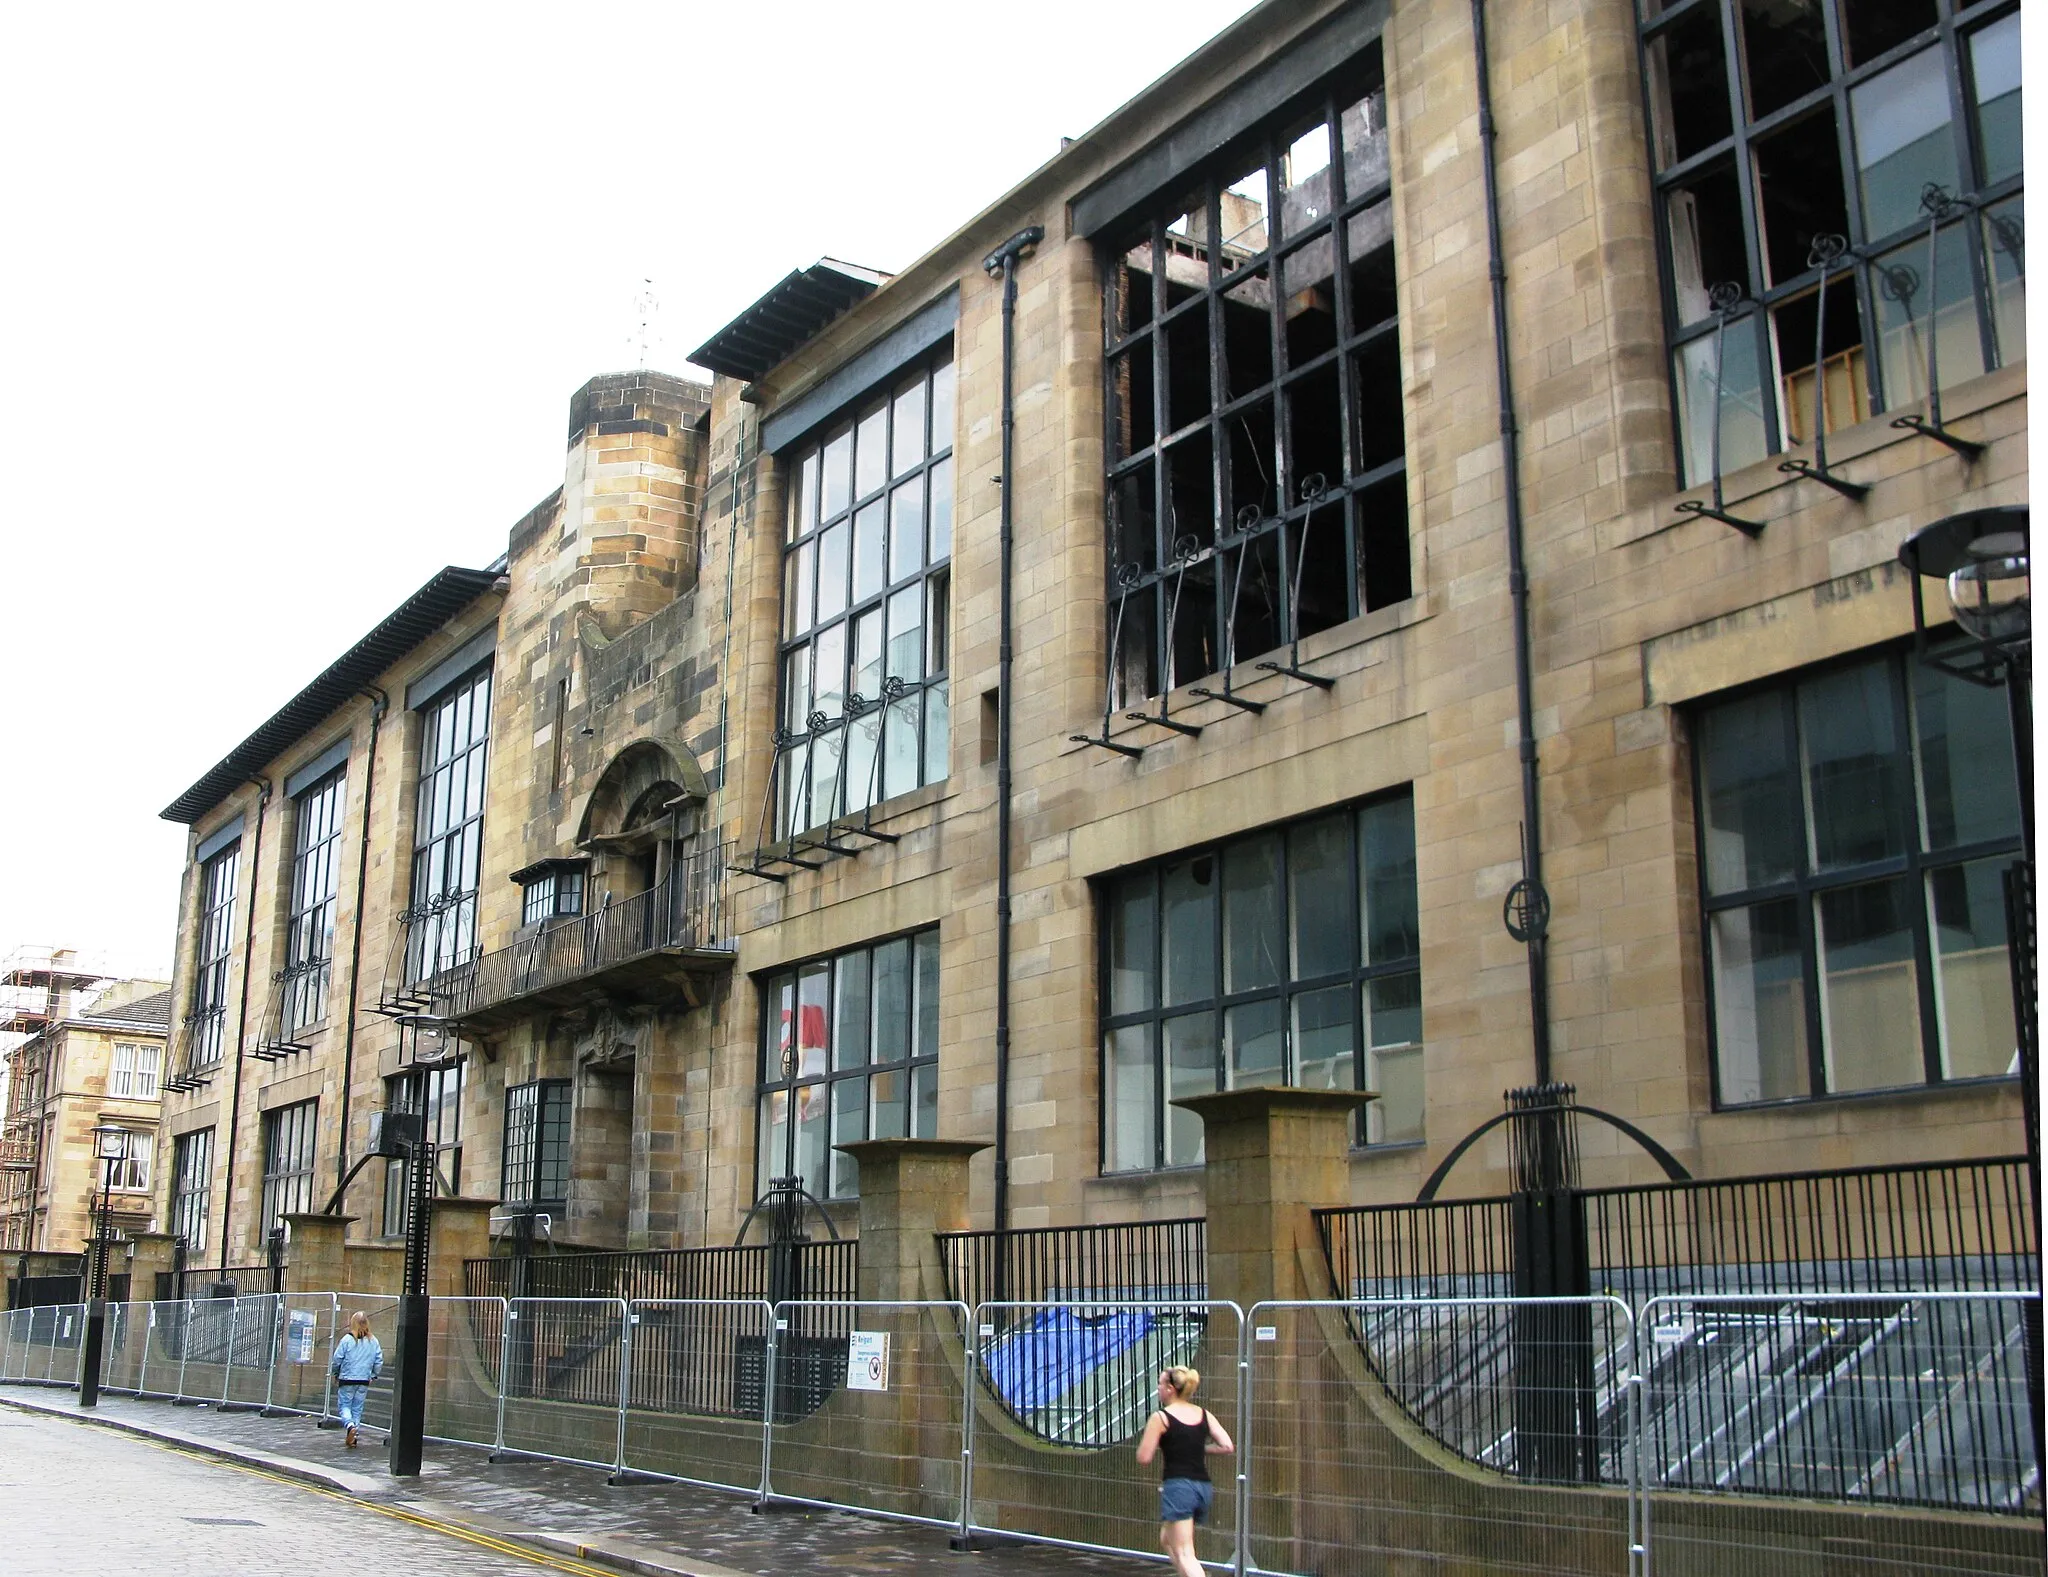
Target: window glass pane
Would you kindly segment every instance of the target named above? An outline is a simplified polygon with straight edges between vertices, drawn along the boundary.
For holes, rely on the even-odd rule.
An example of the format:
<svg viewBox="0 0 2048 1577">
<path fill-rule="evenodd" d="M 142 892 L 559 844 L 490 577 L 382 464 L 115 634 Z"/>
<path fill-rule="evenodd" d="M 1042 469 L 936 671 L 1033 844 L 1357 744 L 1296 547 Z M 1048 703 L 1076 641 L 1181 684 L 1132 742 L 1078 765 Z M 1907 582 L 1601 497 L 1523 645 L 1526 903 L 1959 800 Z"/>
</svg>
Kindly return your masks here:
<svg viewBox="0 0 2048 1577">
<path fill-rule="evenodd" d="M 950 721 L 948 680 L 940 679 L 928 686 L 924 693 L 925 727 L 923 762 L 923 776 L 926 783 L 938 782 L 949 776 Z"/>
<path fill-rule="evenodd" d="M 817 544 L 819 568 L 816 607 L 817 621 L 822 623 L 841 613 L 848 605 L 849 526 L 843 521 L 822 532 Z"/>
<path fill-rule="evenodd" d="M 831 1085 L 832 1123 L 832 1146 L 860 1141 L 866 1138 L 868 1082 L 864 1077 L 837 1080 Z M 830 1157 L 832 1197 L 846 1198 L 858 1194 L 858 1164 L 852 1157 L 839 1153 L 835 1147 Z"/>
<path fill-rule="evenodd" d="M 908 1137 L 908 1071 L 900 1067 L 886 1072 L 877 1071 L 870 1079 L 870 1114 L 871 1136 L 877 1139 Z"/>
<path fill-rule="evenodd" d="M 862 716 L 849 724 L 846 733 L 847 749 L 845 815 L 864 811 L 880 797 L 877 779 L 879 735 L 882 723 L 882 711 L 871 706 Z M 873 700 L 871 692 L 866 698 Z"/>
<path fill-rule="evenodd" d="M 1164 1027 L 1166 1058 L 1166 1166 L 1197 1165 L 1203 1160 L 1204 1129 L 1201 1119 L 1192 1112 L 1169 1104 L 1183 1097 L 1213 1092 L 1218 1088 L 1215 1016 L 1211 1010 L 1166 1020 Z"/>
<path fill-rule="evenodd" d="M 2024 260 L 2024 197 L 2017 195 L 1985 210 L 1986 248 L 1992 283 L 1992 300 L 2001 364 L 2011 364 L 2026 359 Z"/>
<path fill-rule="evenodd" d="M 1121 879 L 1110 892 L 1107 922 L 1109 953 L 1109 1013 L 1119 1014 L 1146 1010 L 1157 1002 L 1158 984 L 1156 948 L 1157 904 L 1153 877 L 1150 872 Z"/>
<path fill-rule="evenodd" d="M 929 557 L 934 564 L 950 558 L 952 543 L 953 502 L 952 481 L 952 463 L 949 459 L 935 464 L 929 472 L 930 484 Z"/>
<path fill-rule="evenodd" d="M 885 507 L 878 499 L 855 513 L 853 528 L 853 602 L 857 604 L 879 593 L 887 581 L 887 562 L 885 540 Z"/>
<path fill-rule="evenodd" d="M 1851 66 L 1863 65 L 1937 23 L 1935 0 L 1847 0 L 1842 7 L 1845 30 L 1845 46 Z"/>
<path fill-rule="evenodd" d="M 1355 1089 L 1357 1072 L 1356 1056 L 1355 995 L 1347 985 L 1294 995 L 1290 1002 L 1295 1069 L 1291 1082 L 1298 1087 L 1316 1089 Z"/>
<path fill-rule="evenodd" d="M 923 588 L 913 585 L 893 594 L 888 601 L 888 629 L 884 677 L 898 677 L 910 682 L 919 679 L 923 671 Z"/>
<path fill-rule="evenodd" d="M 1725 364 L 1721 369 L 1720 400 L 1720 467 L 1724 475 L 1763 460 L 1767 451 L 1756 337 L 1758 318 L 1753 315 L 1729 323 L 1725 338 Z M 1681 346 L 1674 352 L 1679 399 L 1679 422 L 1684 443 L 1687 486 L 1699 483 L 1713 476 L 1714 415 L 1716 408 L 1716 335 L 1710 333 Z"/>
<path fill-rule="evenodd" d="M 789 533 L 791 541 L 813 529 L 817 518 L 819 470 L 819 453 L 814 451 L 805 456 L 801 465 L 798 487 L 795 491 Z"/>
<path fill-rule="evenodd" d="M 1853 89 L 1850 94 L 1866 240 L 1879 240 L 1908 225 L 1926 222 L 1920 199 L 1923 187 L 1932 182 L 1953 193 L 1958 188 L 1958 172 L 1943 52 L 1936 47 L 1917 54 Z"/>
<path fill-rule="evenodd" d="M 1912 927 L 1913 894 L 1905 878 L 1824 891 L 1816 900 L 1827 1079 L 1831 1092 L 1919 1085 L 1925 1077 Z"/>
<path fill-rule="evenodd" d="M 787 610 L 786 634 L 800 635 L 810 628 L 813 621 L 814 547 L 808 543 L 787 558 L 785 568 L 785 606 Z"/>
<path fill-rule="evenodd" d="M 1830 82 L 1830 67 L 1820 0 L 1742 0 L 1740 18 L 1750 119 L 1760 119 Z"/>
<path fill-rule="evenodd" d="M 1731 126 L 1728 84 L 1719 7 L 1697 7 L 1693 14 L 1649 40 L 1645 55 L 1652 142 L 1658 168 L 1664 168 L 1707 149 L 1730 134 Z"/>
<path fill-rule="evenodd" d="M 1279 837 L 1267 834 L 1232 846 L 1225 853 L 1225 990 L 1228 994 L 1278 985 L 1282 979 L 1284 936 L 1280 912 Z"/>
<path fill-rule="evenodd" d="M 843 512 L 851 500 L 853 434 L 847 430 L 826 443 L 823 455 L 821 518 L 828 519 Z"/>
<path fill-rule="evenodd" d="M 1289 917 L 1294 979 L 1314 978 L 1354 968 L 1357 962 L 1356 934 L 1353 923 L 1351 826 L 1348 816 L 1334 816 L 1295 827 L 1287 834 Z"/>
<path fill-rule="evenodd" d="M 919 736 L 919 695 L 912 693 L 889 705 L 886 711 L 883 742 L 883 795 L 890 798 L 907 793 L 918 787 L 921 756 Z"/>
<path fill-rule="evenodd" d="M 787 1090 L 777 1088 L 764 1097 L 760 1110 L 757 1159 L 757 1195 L 767 1191 L 773 1179 L 785 1175 L 787 1132 L 787 1119 L 789 1096 Z"/>
<path fill-rule="evenodd" d="M 863 950 L 842 955 L 837 961 L 832 1066 L 836 1071 L 861 1067 L 868 1061 L 870 1020 L 869 955 Z"/>
<path fill-rule="evenodd" d="M 888 472 L 888 458 L 886 433 L 888 410 L 884 405 L 869 412 L 860 420 L 855 437 L 855 497 L 864 498 L 878 490 L 886 480 Z"/>
<path fill-rule="evenodd" d="M 936 455 L 953 448 L 955 419 L 955 372 L 953 364 L 949 361 L 934 369 L 931 388 L 931 450 Z"/>
<path fill-rule="evenodd" d="M 2019 174 L 2023 163 L 2021 137 L 2021 45 L 2019 12 L 2015 12 L 1977 31 L 1969 40 L 1973 98 L 1985 185 Z"/>
<path fill-rule="evenodd" d="M 882 682 L 883 610 L 876 608 L 854 619 L 852 690 L 871 702 L 880 699 Z"/>
<path fill-rule="evenodd" d="M 1376 1091 L 1379 1097 L 1366 1109 L 1366 1134 L 1368 1144 L 1417 1143 L 1425 1138 L 1424 1102 L 1425 1094 L 1423 1048 L 1417 1043 L 1373 1048 L 1368 1052 L 1368 1087 Z"/>
<path fill-rule="evenodd" d="M 794 1093 L 797 1116 L 797 1175 L 806 1189 L 816 1195 L 823 1195 L 828 1187 L 826 1159 L 829 1152 L 829 1085 L 818 1083 L 800 1086 Z"/>
<path fill-rule="evenodd" d="M 1165 947 L 1163 1003 L 1170 1006 L 1212 999 L 1216 994 L 1217 892 L 1215 882 L 1216 858 L 1206 855 L 1168 865 L 1162 873 Z"/>
<path fill-rule="evenodd" d="M 937 1138 L 938 1070 L 935 1065 L 919 1065 L 911 1070 L 912 1093 L 911 1100 L 912 1138 Z"/>
<path fill-rule="evenodd" d="M 1881 360 L 1887 407 L 1895 409 L 1926 398 L 1929 252 L 1924 231 L 1920 238 L 1880 258 L 1875 277 Z M 1979 375 L 1984 368 L 1966 226 L 1958 222 L 1938 231 L 1938 279 L 1933 282 L 1939 297 L 1933 312 L 1938 372 L 1944 390 Z"/>
<path fill-rule="evenodd" d="M 1384 964 L 1418 956 L 1420 948 L 1412 794 L 1404 794 L 1366 807 L 1359 814 L 1361 873 L 1361 893 L 1365 907 L 1366 962 Z"/>
<path fill-rule="evenodd" d="M 1772 691 L 1712 707 L 1701 718 L 1698 736 L 1707 890 L 1714 894 L 1740 891 L 1791 879 L 1803 865 L 1802 814 L 1787 711 L 1788 699 L 1783 691 Z"/>
<path fill-rule="evenodd" d="M 1804 1096 L 1809 1093 L 1806 992 L 1799 935 L 1797 900 L 1789 899 L 1716 913 L 1709 919 L 1720 1099 L 1726 1105 Z"/>
<path fill-rule="evenodd" d="M 840 763 L 844 740 L 844 729 L 833 730 L 817 733 L 807 748 L 810 769 L 809 826 L 821 825 L 843 814 L 840 787 Z"/>
<path fill-rule="evenodd" d="M 950 632 L 950 572 L 942 569 L 934 572 L 926 578 L 927 609 L 926 622 L 927 631 L 925 675 L 930 678 L 943 673 L 948 669 L 948 647 Z"/>
<path fill-rule="evenodd" d="M 939 995 L 940 973 L 939 933 L 934 930 L 920 933 L 913 939 L 917 1001 L 916 1012 L 916 1037 L 912 1055 L 919 1058 L 933 1058 L 939 1054 Z"/>
<path fill-rule="evenodd" d="M 1281 1000 L 1276 997 L 1229 1009 L 1225 1016 L 1226 1065 L 1231 1089 L 1285 1084 L 1287 1074 Z"/>
<path fill-rule="evenodd" d="M 1150 1043 L 1151 1025 L 1141 1024 L 1110 1031 L 1104 1041 L 1104 1117 L 1105 1171 L 1151 1169 L 1156 1163 L 1156 1091 Z"/>
<path fill-rule="evenodd" d="M 789 733 L 798 734 L 804 732 L 807 726 L 806 720 L 810 709 L 810 649 L 808 645 L 795 648 L 784 656 L 784 686 L 785 704 L 784 727 Z"/>
<path fill-rule="evenodd" d="M 1376 1050 L 1391 1049 L 1423 1042 L 1420 973 L 1409 972 L 1377 977 L 1366 984 L 1367 1045 Z"/>
<path fill-rule="evenodd" d="M 926 384 L 921 379 L 897 394 L 894 404 L 891 435 L 891 475 L 900 475 L 919 464 L 926 456 Z"/>
<path fill-rule="evenodd" d="M 1945 1078 L 1969 1078 L 1995 1076 L 2018 1071 L 2003 886 L 2004 860 L 1988 860 L 1928 873 L 1928 896 L 1934 942 L 1933 951 Z"/>
<path fill-rule="evenodd" d="M 814 664 L 812 704 L 814 709 L 823 711 L 829 720 L 837 721 L 843 710 L 846 681 L 846 646 L 847 625 L 841 621 L 822 630 L 813 645 Z"/>
<path fill-rule="evenodd" d="M 922 565 L 925 544 L 923 515 L 924 483 L 920 478 L 900 486 L 890 495 L 890 528 L 889 581 L 894 583 L 916 573 Z"/>
<path fill-rule="evenodd" d="M 874 951 L 873 988 L 875 1008 L 873 1057 L 876 1063 L 901 1062 L 909 1056 L 911 1011 L 910 944 L 906 938 L 879 945 Z"/>
<path fill-rule="evenodd" d="M 1922 662 L 1912 661 L 1922 800 L 1927 848 L 1938 849 L 2019 836 L 2018 799 L 2013 759 L 2010 715 L 2005 692 L 1968 683 Z"/>
<path fill-rule="evenodd" d="M 1745 249 L 1742 198 L 1733 167 L 1722 163 L 1691 177 L 1665 195 L 1665 216 L 1671 255 L 1674 316 L 1680 327 L 1705 322 L 1712 314 L 1710 291 L 1724 281 L 1747 287 L 1749 267 Z M 1704 365 L 1710 375 L 1712 363 L 1709 358 Z"/>
<path fill-rule="evenodd" d="M 1902 809 L 1910 805 L 1911 787 L 1898 733 L 1891 663 L 1877 660 L 1803 681 L 1798 692 L 1814 865 L 1821 872 L 1905 853 Z"/>
<path fill-rule="evenodd" d="M 827 1072 L 830 1039 L 829 1008 L 831 969 L 830 963 L 814 963 L 799 969 L 797 981 L 797 1062 L 794 1076 L 803 1079 L 815 1078 Z"/>
</svg>

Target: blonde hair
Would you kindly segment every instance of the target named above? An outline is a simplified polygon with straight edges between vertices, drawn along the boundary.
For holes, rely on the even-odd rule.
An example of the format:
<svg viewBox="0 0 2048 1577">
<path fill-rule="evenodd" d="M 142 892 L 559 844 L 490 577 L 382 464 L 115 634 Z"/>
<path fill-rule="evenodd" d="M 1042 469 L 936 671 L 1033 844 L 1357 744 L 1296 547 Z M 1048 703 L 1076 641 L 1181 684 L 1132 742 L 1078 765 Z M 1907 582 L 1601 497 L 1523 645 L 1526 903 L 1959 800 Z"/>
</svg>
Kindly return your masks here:
<svg viewBox="0 0 2048 1577">
<path fill-rule="evenodd" d="M 1188 1366 L 1171 1366 L 1163 1370 L 1163 1374 L 1179 1399 L 1185 1401 L 1193 1399 L 1201 1380 L 1199 1372 Z"/>
<path fill-rule="evenodd" d="M 365 1311 L 358 1310 L 351 1315 L 349 1322 L 349 1334 L 360 1336 L 369 1334 L 370 1321 L 369 1317 Z"/>
</svg>

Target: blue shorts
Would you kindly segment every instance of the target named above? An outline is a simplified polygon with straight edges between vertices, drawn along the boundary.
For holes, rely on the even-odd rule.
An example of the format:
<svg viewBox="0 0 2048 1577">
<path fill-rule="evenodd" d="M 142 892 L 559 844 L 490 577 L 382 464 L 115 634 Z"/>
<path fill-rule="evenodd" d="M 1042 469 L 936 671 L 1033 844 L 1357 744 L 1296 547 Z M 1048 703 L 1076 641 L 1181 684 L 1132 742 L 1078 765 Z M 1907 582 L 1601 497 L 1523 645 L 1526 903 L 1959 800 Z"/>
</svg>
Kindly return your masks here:
<svg viewBox="0 0 2048 1577">
<path fill-rule="evenodd" d="M 1160 1492 L 1160 1522 L 1174 1522 L 1192 1519 L 1197 1524 L 1206 1524 L 1213 1500 L 1213 1484 L 1179 1477 L 1163 1481 Z"/>
</svg>

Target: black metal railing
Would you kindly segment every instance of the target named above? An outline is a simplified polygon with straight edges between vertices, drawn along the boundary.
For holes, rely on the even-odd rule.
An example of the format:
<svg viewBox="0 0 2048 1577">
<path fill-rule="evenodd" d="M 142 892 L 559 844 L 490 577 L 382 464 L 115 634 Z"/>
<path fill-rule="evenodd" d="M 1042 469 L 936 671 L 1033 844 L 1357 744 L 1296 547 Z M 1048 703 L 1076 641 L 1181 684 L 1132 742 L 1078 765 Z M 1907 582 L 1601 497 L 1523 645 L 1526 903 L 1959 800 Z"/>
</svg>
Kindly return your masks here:
<svg viewBox="0 0 2048 1577">
<path fill-rule="evenodd" d="M 2021 1290 L 2037 1285 L 2038 1261 L 2024 1160 L 2004 1158 L 1576 1190 L 1544 1197 L 1577 1215 L 1564 1238 L 1583 1243 L 1586 1293 L 1614 1297 L 1635 1311 L 1657 1296 L 1848 1294 Z M 1625 1362 L 1619 1321 L 1579 1322 L 1568 1342 L 1546 1330 L 1551 1346 L 1571 1345 L 1574 1353 L 1533 1350 L 1530 1327 L 1504 1310 L 1361 1310 L 1352 1331 L 1394 1398 L 1429 1432 L 1468 1459 L 1520 1476 L 1613 1482 L 1621 1474 Z M 1525 1198 L 1502 1197 L 1315 1211 L 1336 1293 L 1344 1298 L 1404 1300 L 1507 1297 L 1526 1289 L 1515 1256 Z M 1782 1320 L 1744 1315 L 1718 1334 L 1714 1365 L 1652 1394 L 1673 1420 L 1650 1419 L 1651 1432 L 1743 1438 L 1758 1384 L 1790 1394 L 1820 1360 L 1811 1342 L 1782 1340 Z M 1859 1421 L 1864 1414 L 1824 1386 L 1800 1392 L 1801 1425 L 1758 1443 L 1745 1469 L 1758 1486 L 1796 1494 L 1807 1481 L 1793 1456 L 1819 1451 L 1854 1483 L 1897 1485 L 1873 1468 L 1867 1452 L 1886 1448 Z M 1529 1399 L 1528 1372 L 1553 1359 L 1575 1375 L 1570 1469 L 1516 1418 Z M 1911 1496 L 1916 1504 L 1980 1507 L 1994 1502 L 1978 1457 L 1959 1451 L 1921 1463 Z M 1951 1352 L 1948 1360 L 1998 1368 L 2015 1361 L 2006 1321 L 1959 1319 L 1955 1339 L 1989 1342 L 1983 1351 Z M 1905 1426 L 1914 1440 L 1945 1438 L 1938 1419 Z M 1721 1383 L 1730 1372 L 1753 1377 L 1747 1390 Z"/>
<path fill-rule="evenodd" d="M 429 1013 L 454 1021 L 481 1009 L 592 975 L 659 951 L 730 952 L 734 944 L 725 933 L 722 899 L 727 846 L 717 845 L 680 858 L 663 881 L 634 896 L 614 900 L 608 893 L 589 914 L 544 927 L 518 943 L 483 955 L 428 982 Z"/>
<path fill-rule="evenodd" d="M 277 1061 L 308 1048 L 299 1035 L 322 1017 L 332 961 L 323 957 L 286 966 L 272 976 L 272 986 L 257 1039 L 249 1046 L 249 1055 L 264 1061 Z"/>
<path fill-rule="evenodd" d="M 949 1296 L 972 1306 L 1018 1304 L 1042 1307 L 983 1309 L 980 1373 L 989 1393 L 1020 1423 L 1042 1438 L 1066 1445 L 1106 1448 L 1136 1435 L 1152 1407 L 1159 1368 L 1201 1360 L 1209 1328 L 1205 1222 L 1198 1217 L 1159 1221 L 939 1234 Z"/>
<path fill-rule="evenodd" d="M 163 1091 L 186 1092 L 206 1085 L 224 1062 L 225 1004 L 218 1004 L 187 1015 L 182 1021 L 183 1041 L 177 1066 L 160 1084 Z"/>
</svg>

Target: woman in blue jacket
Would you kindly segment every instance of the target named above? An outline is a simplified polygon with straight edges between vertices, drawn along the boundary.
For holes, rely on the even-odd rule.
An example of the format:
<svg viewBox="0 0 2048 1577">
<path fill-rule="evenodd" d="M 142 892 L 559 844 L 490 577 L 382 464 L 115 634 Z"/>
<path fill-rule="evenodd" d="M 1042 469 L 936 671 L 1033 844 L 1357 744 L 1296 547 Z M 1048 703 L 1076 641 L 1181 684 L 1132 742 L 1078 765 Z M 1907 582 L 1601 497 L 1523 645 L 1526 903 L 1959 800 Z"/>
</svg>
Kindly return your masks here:
<svg viewBox="0 0 2048 1577">
<path fill-rule="evenodd" d="M 335 1347 L 330 1365 L 336 1382 L 337 1410 L 345 1428 L 345 1447 L 356 1449 L 364 1404 L 370 1384 L 381 1374 L 383 1359 L 381 1346 L 371 1331 L 369 1318 L 365 1312 L 357 1311 L 350 1318 L 348 1332 Z"/>
</svg>

